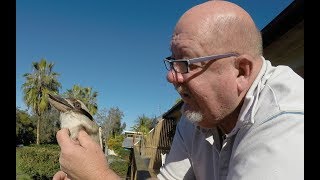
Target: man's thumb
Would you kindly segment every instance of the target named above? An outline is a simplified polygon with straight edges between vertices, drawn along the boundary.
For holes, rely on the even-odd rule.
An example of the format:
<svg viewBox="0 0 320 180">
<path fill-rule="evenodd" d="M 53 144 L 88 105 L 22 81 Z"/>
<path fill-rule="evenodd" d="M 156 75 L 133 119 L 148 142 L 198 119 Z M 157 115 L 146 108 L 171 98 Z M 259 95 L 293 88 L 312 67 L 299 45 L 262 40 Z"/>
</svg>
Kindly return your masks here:
<svg viewBox="0 0 320 180">
<path fill-rule="evenodd" d="M 79 142 L 82 147 L 87 147 L 92 146 L 93 142 L 94 143 L 90 136 L 83 130 L 80 130 L 78 134 L 78 138 Z"/>
</svg>

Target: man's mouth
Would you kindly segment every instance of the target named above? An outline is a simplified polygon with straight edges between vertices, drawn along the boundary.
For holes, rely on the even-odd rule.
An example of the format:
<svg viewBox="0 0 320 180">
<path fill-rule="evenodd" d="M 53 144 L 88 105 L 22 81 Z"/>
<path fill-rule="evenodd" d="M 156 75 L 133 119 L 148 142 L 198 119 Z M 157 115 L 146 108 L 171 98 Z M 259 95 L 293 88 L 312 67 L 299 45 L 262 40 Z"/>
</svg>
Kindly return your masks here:
<svg viewBox="0 0 320 180">
<path fill-rule="evenodd" d="M 182 99 L 183 99 L 186 104 L 188 100 L 188 99 L 192 98 L 191 97 L 189 92 L 180 86 L 176 87 L 175 88 L 180 95 Z"/>
<path fill-rule="evenodd" d="M 190 97 L 188 93 L 181 93 L 180 96 L 184 99 L 189 98 Z"/>
</svg>

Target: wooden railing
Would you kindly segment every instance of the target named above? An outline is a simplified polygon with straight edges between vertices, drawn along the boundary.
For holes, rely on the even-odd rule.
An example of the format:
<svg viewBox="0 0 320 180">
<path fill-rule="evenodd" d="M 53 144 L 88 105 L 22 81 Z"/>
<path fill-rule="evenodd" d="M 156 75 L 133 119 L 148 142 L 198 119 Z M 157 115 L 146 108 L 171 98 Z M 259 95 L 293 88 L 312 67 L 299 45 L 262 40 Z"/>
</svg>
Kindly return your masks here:
<svg viewBox="0 0 320 180">
<path fill-rule="evenodd" d="M 149 177 L 153 178 L 158 174 L 163 162 L 162 155 L 165 155 L 169 153 L 175 132 L 177 124 L 181 116 L 180 108 L 182 107 L 183 103 L 180 99 L 180 101 L 174 105 L 171 109 L 162 115 L 163 119 L 158 120 L 157 124 L 148 134 L 144 135 L 138 143 L 136 143 L 132 149 L 131 158 L 131 164 L 128 169 L 128 174 L 131 178 L 131 180 L 142 179 L 144 180 L 149 178 Z"/>
<path fill-rule="evenodd" d="M 156 177 L 156 174 L 159 173 L 159 170 L 162 165 L 162 161 L 161 154 L 165 154 L 169 153 L 175 130 L 177 122 L 175 119 L 160 119 L 157 125 L 134 146 L 132 151 L 131 160 L 130 174 L 131 180 L 142 179 L 146 179 L 149 177 Z"/>
<path fill-rule="evenodd" d="M 130 170 L 130 174 L 131 180 L 144 180 L 152 177 L 146 164 L 145 163 L 144 159 L 142 158 L 140 154 L 137 146 L 134 146 L 132 151 L 131 166 L 129 170 Z"/>
</svg>

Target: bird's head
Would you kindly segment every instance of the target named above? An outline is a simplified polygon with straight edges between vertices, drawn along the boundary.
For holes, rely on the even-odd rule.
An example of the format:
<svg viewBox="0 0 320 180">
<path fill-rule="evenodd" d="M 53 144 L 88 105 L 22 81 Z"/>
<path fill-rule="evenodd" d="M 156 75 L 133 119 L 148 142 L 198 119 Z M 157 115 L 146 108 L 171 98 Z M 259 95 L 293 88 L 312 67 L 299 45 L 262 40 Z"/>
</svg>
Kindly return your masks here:
<svg viewBox="0 0 320 180">
<path fill-rule="evenodd" d="M 84 103 L 77 99 L 71 98 L 63 98 L 57 95 L 53 95 L 49 94 L 49 98 L 48 98 L 50 105 L 54 107 L 59 111 L 63 113 L 69 111 L 77 112 L 86 116 L 92 121 L 93 121 L 93 117 L 92 116 L 89 112 L 88 108 L 86 107 Z"/>
</svg>

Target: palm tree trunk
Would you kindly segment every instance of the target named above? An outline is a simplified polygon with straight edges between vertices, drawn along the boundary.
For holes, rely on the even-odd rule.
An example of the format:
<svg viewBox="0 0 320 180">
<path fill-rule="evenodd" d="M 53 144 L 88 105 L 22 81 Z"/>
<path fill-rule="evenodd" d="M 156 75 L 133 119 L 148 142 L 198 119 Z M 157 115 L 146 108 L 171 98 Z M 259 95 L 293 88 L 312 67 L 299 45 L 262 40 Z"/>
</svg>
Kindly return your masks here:
<svg viewBox="0 0 320 180">
<path fill-rule="evenodd" d="M 40 133 L 40 124 L 41 116 L 38 116 L 37 126 L 37 130 L 36 135 L 37 136 L 36 139 L 36 144 L 39 145 L 40 143 L 39 135 Z"/>
</svg>

